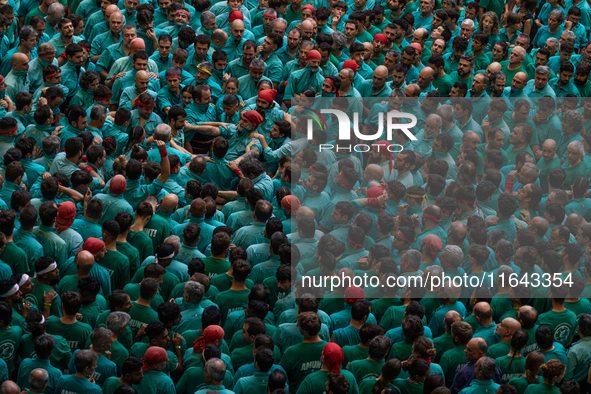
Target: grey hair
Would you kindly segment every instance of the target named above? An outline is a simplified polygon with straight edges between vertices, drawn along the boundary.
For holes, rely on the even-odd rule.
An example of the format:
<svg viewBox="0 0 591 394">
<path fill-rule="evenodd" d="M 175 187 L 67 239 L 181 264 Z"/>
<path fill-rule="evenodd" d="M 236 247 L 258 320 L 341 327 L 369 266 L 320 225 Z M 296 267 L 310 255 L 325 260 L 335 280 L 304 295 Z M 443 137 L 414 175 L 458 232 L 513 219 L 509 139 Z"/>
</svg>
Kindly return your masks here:
<svg viewBox="0 0 591 394">
<path fill-rule="evenodd" d="M 441 116 L 442 120 L 451 121 L 455 120 L 454 119 L 454 113 L 453 108 L 451 105 L 445 104 L 444 105 L 440 105 L 438 109 L 437 110 L 437 115 Z"/>
<path fill-rule="evenodd" d="M 545 75 L 550 75 L 551 73 L 550 67 L 541 65 L 536 68 L 535 71 L 536 74 Z"/>
<path fill-rule="evenodd" d="M 106 328 L 99 327 L 94 330 L 91 335 L 91 340 L 92 344 L 96 347 L 98 347 L 103 344 L 110 340 L 113 337 L 114 333 L 110 330 Z"/>
<path fill-rule="evenodd" d="M 430 114 L 427 118 L 426 120 L 428 121 L 431 119 L 435 119 L 437 122 L 439 130 L 440 128 L 441 130 L 443 120 L 441 116 L 437 114 Z M 452 109 L 452 118 L 453 116 L 453 107 Z M 450 106 L 448 105 L 448 107 L 452 107 Z"/>
<path fill-rule="evenodd" d="M 273 26 L 279 23 L 284 24 L 282 25 L 288 26 L 288 22 L 283 18 L 276 18 L 274 22 L 273 21 Z"/>
<path fill-rule="evenodd" d="M 166 243 L 173 245 L 177 251 L 180 247 L 181 243 L 180 237 L 175 235 L 170 235 L 163 241 Z"/>
<path fill-rule="evenodd" d="M 380 359 L 384 357 L 390 349 L 392 345 L 392 340 L 388 337 L 384 335 L 379 335 L 374 338 L 370 341 L 369 350 L 369 356 L 376 359 Z"/>
<path fill-rule="evenodd" d="M 547 43 L 553 43 L 558 46 L 559 46 L 560 42 L 557 38 L 552 37 L 547 39 Z"/>
<path fill-rule="evenodd" d="M 130 316 L 127 312 L 115 311 L 108 315 L 106 324 L 108 329 L 115 333 L 119 333 L 127 327 L 130 320 Z"/>
<path fill-rule="evenodd" d="M 583 143 L 580 141 L 571 141 L 573 142 L 569 143 L 568 147 L 573 146 L 574 146 L 579 149 L 580 154 L 582 160 L 585 156 L 585 151 Z"/>
<path fill-rule="evenodd" d="M 50 135 L 50 136 L 44 138 L 42 142 L 42 146 L 44 153 L 48 154 L 52 154 L 60 147 L 61 141 L 58 137 L 54 135 Z"/>
<path fill-rule="evenodd" d="M 426 274 L 429 273 L 431 277 L 438 276 L 439 276 L 443 273 L 443 269 L 441 266 L 437 265 L 432 265 L 428 267 L 424 270 L 425 275 Z"/>
<path fill-rule="evenodd" d="M 27 40 L 30 36 L 37 37 L 38 34 L 37 33 L 31 26 L 27 25 L 20 30 L 20 36 L 25 40 Z"/>
<path fill-rule="evenodd" d="M 573 44 L 575 44 L 577 39 L 576 35 L 573 31 L 567 30 L 566 30 L 562 33 L 567 35 L 567 41 Z M 560 42 L 559 43 L 560 45 Z"/>
<path fill-rule="evenodd" d="M 474 28 L 474 21 L 470 19 L 463 19 L 465 20 L 461 23 L 462 27 L 464 25 L 469 25 L 470 28 Z"/>
<path fill-rule="evenodd" d="M 563 11 L 559 9 L 557 9 L 550 12 L 549 16 L 555 16 L 558 20 L 559 24 L 562 24 L 565 20 L 565 15 Z"/>
<path fill-rule="evenodd" d="M 54 45 L 49 42 L 47 42 L 40 44 L 38 47 L 38 52 L 41 53 L 48 53 L 55 52 L 56 50 L 54 46 Z"/>
<path fill-rule="evenodd" d="M 270 15 L 276 16 L 278 15 L 275 9 L 271 8 L 266 8 L 264 12 L 265 13 L 269 14 Z"/>
<path fill-rule="evenodd" d="M 417 250 L 410 249 L 405 252 L 405 255 L 408 262 L 413 268 L 414 269 L 418 270 L 422 261 L 422 253 Z"/>
<path fill-rule="evenodd" d="M 256 58 L 252 60 L 249 66 L 252 68 L 259 69 L 265 69 L 265 65 L 264 61 L 259 58 Z"/>
<path fill-rule="evenodd" d="M 98 120 L 103 117 L 107 115 L 107 109 L 103 106 L 98 104 L 91 108 L 90 119 L 93 120 Z"/>
<path fill-rule="evenodd" d="M 214 381 L 223 381 L 226 373 L 226 367 L 224 363 L 221 359 L 217 358 L 213 358 L 207 361 L 206 370 L 207 374 L 211 376 Z"/>
<path fill-rule="evenodd" d="M 484 378 L 487 379 L 491 379 L 495 376 L 497 368 L 497 364 L 495 360 L 493 358 L 489 357 L 483 357 L 481 360 L 480 366 L 480 370 L 482 373 Z"/>
<path fill-rule="evenodd" d="M 522 62 L 524 60 L 527 53 L 526 52 L 524 48 L 517 46 L 514 49 L 513 47 L 513 52 L 519 51 L 521 58 Z"/>
<path fill-rule="evenodd" d="M 32 371 L 31 372 L 28 378 L 29 385 L 32 390 L 38 391 L 43 390 L 48 383 L 49 379 L 49 375 L 47 371 L 43 368 L 39 368 Z"/>
<path fill-rule="evenodd" d="M 209 11 L 203 11 L 200 17 L 201 24 L 205 24 L 206 23 L 213 18 L 214 20 L 216 17 L 216 16 L 213 12 Z"/>
<path fill-rule="evenodd" d="M 153 135 L 155 140 L 160 140 L 166 142 L 170 140 L 171 134 L 171 127 L 167 124 L 160 124 L 155 127 L 154 133 Z"/>
<path fill-rule="evenodd" d="M 343 71 L 345 71 L 348 75 L 349 78 L 353 80 L 355 76 L 355 72 L 351 69 L 347 68 L 344 68 Z"/>
<path fill-rule="evenodd" d="M 300 42 L 300 48 L 308 47 L 312 48 L 316 45 L 311 41 L 307 40 Z"/>
<path fill-rule="evenodd" d="M 406 98 L 406 94 L 402 89 L 396 88 L 394 90 L 393 88 L 391 95 L 390 93 L 390 97 L 397 97 Z"/>
<path fill-rule="evenodd" d="M 499 281 L 499 277 L 500 278 L 508 278 L 514 273 L 514 269 L 510 266 L 506 265 L 501 265 L 497 273 L 497 285 Z M 500 281 L 502 283 L 507 283 L 508 285 L 508 281 Z"/>
<path fill-rule="evenodd" d="M 213 65 L 209 62 L 206 61 L 199 64 L 198 67 L 200 67 L 205 69 L 211 73 L 213 73 Z"/>
<path fill-rule="evenodd" d="M 395 58 L 396 59 L 396 63 L 399 63 L 401 58 L 401 53 L 396 50 L 391 50 L 387 52 L 387 55 L 389 55 Z"/>
<path fill-rule="evenodd" d="M 461 294 L 461 287 L 457 286 L 452 283 L 448 283 L 446 282 L 444 286 L 441 286 L 439 291 L 441 300 L 442 299 L 447 298 L 451 303 L 456 302 L 459 298 Z"/>
<path fill-rule="evenodd" d="M 201 302 L 205 293 L 205 287 L 200 283 L 192 281 L 186 281 L 184 288 L 184 292 L 188 298 L 188 302 L 195 304 Z"/>
<path fill-rule="evenodd" d="M 535 164 L 531 163 L 525 163 L 523 166 L 525 175 L 534 180 L 538 178 L 540 173 L 539 169 Z"/>
<path fill-rule="evenodd" d="M 62 12 L 63 12 L 65 16 L 65 8 L 61 3 L 57 2 L 53 3 L 48 7 L 48 15 L 55 15 L 61 11 Z"/>
<path fill-rule="evenodd" d="M 333 40 L 333 41 L 338 49 L 343 49 L 346 45 L 347 40 L 346 36 L 341 32 L 337 31 L 332 34 Z"/>
<path fill-rule="evenodd" d="M 574 110 L 570 110 L 563 112 L 563 120 L 574 128 L 576 132 L 580 131 L 583 127 L 583 114 L 578 111 Z"/>
<path fill-rule="evenodd" d="M 464 256 L 462 249 L 458 246 L 454 245 L 447 245 L 444 250 L 445 254 L 445 258 L 455 267 L 459 267 L 463 260 Z"/>
</svg>

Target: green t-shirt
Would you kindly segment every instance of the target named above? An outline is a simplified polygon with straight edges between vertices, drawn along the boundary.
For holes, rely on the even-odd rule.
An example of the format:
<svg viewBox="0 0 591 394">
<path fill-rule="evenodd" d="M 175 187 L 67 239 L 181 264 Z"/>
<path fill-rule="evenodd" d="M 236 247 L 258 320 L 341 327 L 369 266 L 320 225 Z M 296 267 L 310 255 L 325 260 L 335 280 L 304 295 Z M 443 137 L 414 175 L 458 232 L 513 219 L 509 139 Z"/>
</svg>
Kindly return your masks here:
<svg viewBox="0 0 591 394">
<path fill-rule="evenodd" d="M 232 312 L 246 309 L 248 305 L 248 295 L 250 291 L 247 287 L 247 289 L 238 291 L 233 290 L 229 290 L 222 292 L 218 293 L 216 297 L 214 302 L 218 305 L 222 316 L 222 321 L 226 321 L 225 320 L 228 314 Z"/>
<path fill-rule="evenodd" d="M 289 383 L 291 392 L 296 392 L 306 376 L 321 369 L 322 365 L 321 359 L 323 350 L 327 342 L 323 341 L 312 343 L 303 342 L 297 345 L 292 346 L 287 349 L 282 358 L 280 364 L 283 368 L 290 379 Z"/>
<path fill-rule="evenodd" d="M 140 256 L 138 249 L 129 242 L 121 242 L 117 241 L 116 244 L 117 251 L 121 252 L 125 256 L 129 259 L 130 272 L 130 276 L 133 276 L 140 266 L 141 265 Z"/>
<path fill-rule="evenodd" d="M 433 343 L 437 352 L 435 358 L 435 362 L 439 363 L 443 354 L 448 350 L 456 348 L 450 333 L 445 333 L 433 339 Z"/>
<path fill-rule="evenodd" d="M 554 333 L 554 340 L 565 346 L 570 340 L 575 333 L 577 325 L 577 319 L 575 313 L 567 309 L 565 311 L 559 312 L 549 311 L 540 315 L 538 319 L 538 325 L 545 325 L 552 329 Z"/>
<path fill-rule="evenodd" d="M 458 371 L 465 365 L 469 362 L 465 355 L 466 346 L 459 346 L 447 351 L 443 354 L 441 358 L 440 365 L 446 378 L 446 385 L 450 386 L 453 382 L 453 378 Z"/>
<path fill-rule="evenodd" d="M 22 329 L 17 326 L 10 326 L 5 329 L 0 329 L 0 356 L 6 363 L 10 374 L 15 370 L 15 360 L 18 355 L 18 350 L 22 340 Z"/>
<path fill-rule="evenodd" d="M 56 345 L 50 358 L 51 365 L 61 370 L 65 369 L 69 360 L 72 356 L 72 351 L 65 338 L 61 336 L 48 334 L 54 337 Z M 29 333 L 24 335 L 23 335 L 19 351 L 19 355 L 21 359 L 30 358 L 36 358 L 36 354 L 34 348 L 35 337 Z"/>
<path fill-rule="evenodd" d="M 105 268 L 109 272 L 111 279 L 111 289 L 114 290 L 121 288 L 130 281 L 130 264 L 129 259 L 125 255 L 118 251 L 107 250 L 103 259 L 98 262 L 98 264 Z"/>
<path fill-rule="evenodd" d="M 369 355 L 369 348 L 363 347 L 358 344 L 351 346 L 345 346 L 341 349 L 343 349 L 344 357 L 344 361 L 342 364 L 343 368 L 348 370 L 350 365 L 353 361 L 366 359 Z"/>
<path fill-rule="evenodd" d="M 392 382 L 394 386 L 398 388 L 401 394 L 422 394 L 423 390 L 423 383 L 412 383 L 405 379 L 401 379 L 399 378 Z"/>
<path fill-rule="evenodd" d="M 103 388 L 103 394 L 111 394 L 118 388 L 122 386 L 123 386 L 123 384 L 119 382 L 119 377 L 117 376 L 113 376 L 108 378 L 104 381 L 102 388 Z"/>
<path fill-rule="evenodd" d="M 130 230 L 127 237 L 127 241 L 138 250 L 139 255 L 140 265 L 148 257 L 154 255 L 154 249 L 152 241 L 146 233 L 142 231 L 134 232 Z"/>
<path fill-rule="evenodd" d="M 560 389 L 554 385 L 550 386 L 543 382 L 542 383 L 535 385 L 529 385 L 526 390 L 524 394 L 558 394 L 560 393 Z"/>
<path fill-rule="evenodd" d="M 130 326 L 128 325 L 124 334 L 118 337 L 118 341 L 128 350 L 130 349 L 133 344 L 133 340 L 132 333 Z M 96 326 L 97 327 L 107 328 L 107 325 L 106 325 L 108 317 L 111 312 L 110 310 L 104 310 L 100 315 L 97 321 Z"/>
<path fill-rule="evenodd" d="M 79 349 L 86 349 L 90 344 L 90 336 L 93 330 L 88 324 L 78 321 L 72 324 L 65 324 L 61 322 L 59 317 L 55 316 L 50 316 L 47 320 L 47 333 L 50 334 L 63 336 L 66 340 L 72 351 L 72 352 Z"/>
<path fill-rule="evenodd" d="M 523 377 L 519 377 L 513 378 L 507 383 L 512 386 L 516 389 L 517 393 L 518 394 L 524 394 L 526 390 L 530 384 L 525 376 L 521 376 Z M 542 376 L 538 376 L 538 382 L 541 383 L 543 382 L 543 378 Z"/>
<path fill-rule="evenodd" d="M 24 296 L 24 299 L 34 304 L 41 310 L 44 303 L 43 296 L 43 292 L 49 293 L 53 288 L 44 284 L 39 283 L 35 278 L 31 279 L 31 280 L 34 285 L 34 289 L 33 292 Z M 50 311 L 53 316 L 62 317 L 61 302 L 59 294 L 53 302 Z"/>
<path fill-rule="evenodd" d="M 523 376 L 525 372 L 525 357 L 513 357 L 506 355 L 496 359 L 497 364 L 499 368 L 503 373 L 502 378 L 502 383 L 505 384 L 509 382 L 512 378 L 519 377 Z"/>
<path fill-rule="evenodd" d="M 327 379 L 329 371 L 324 371 L 320 370 L 315 372 L 308 375 L 303 381 L 299 387 L 297 391 L 298 394 L 313 394 L 325 392 L 326 384 Z M 359 392 L 357 382 L 355 378 L 352 373 L 346 370 L 341 369 L 341 375 L 347 378 L 350 386 L 347 394 L 358 394 Z"/>
<path fill-rule="evenodd" d="M 138 304 L 134 301 L 132 301 L 132 307 L 129 313 L 131 318 L 129 322 L 132 332 L 132 338 L 135 338 L 142 325 L 149 323 L 153 321 L 159 321 L 157 312 L 154 311 L 151 307 Z"/>
<path fill-rule="evenodd" d="M 487 353 L 487 357 L 489 357 L 495 359 L 499 358 L 508 354 L 511 348 L 510 342 L 500 342 L 498 343 L 493 345 L 488 348 Z"/>
<path fill-rule="evenodd" d="M 176 386 L 176 394 L 193 394 L 205 384 L 204 375 L 204 369 L 201 367 L 192 367 L 185 370 L 181 377 Z M 234 385 L 232 375 L 227 369 L 226 373 L 222 383 L 227 389 L 232 389 Z"/>
<path fill-rule="evenodd" d="M 233 278 L 225 272 L 219 274 L 212 277 L 210 281 L 210 285 L 215 286 L 220 293 L 224 291 L 229 290 L 233 282 Z M 250 279 L 247 278 L 245 282 L 246 287 L 250 289 L 254 286 L 254 282 Z"/>
<path fill-rule="evenodd" d="M 207 257 L 202 260 L 205 266 L 205 274 L 212 278 L 217 275 L 225 273 L 231 268 L 231 264 L 228 260 L 224 259 L 219 259 L 211 257 Z"/>
<path fill-rule="evenodd" d="M 384 361 L 379 361 L 364 359 L 366 360 L 358 360 L 354 361 L 348 366 L 347 370 L 351 372 L 355 377 L 356 380 L 359 381 L 369 378 L 377 378 L 381 375 L 381 371 Z"/>
</svg>

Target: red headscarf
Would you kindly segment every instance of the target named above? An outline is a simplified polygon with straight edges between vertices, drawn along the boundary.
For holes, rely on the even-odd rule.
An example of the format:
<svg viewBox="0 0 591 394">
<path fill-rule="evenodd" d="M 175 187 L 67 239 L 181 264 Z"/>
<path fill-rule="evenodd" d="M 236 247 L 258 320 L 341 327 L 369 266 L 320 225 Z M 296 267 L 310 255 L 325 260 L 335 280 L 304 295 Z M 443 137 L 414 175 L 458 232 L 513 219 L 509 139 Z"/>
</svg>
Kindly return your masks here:
<svg viewBox="0 0 591 394">
<path fill-rule="evenodd" d="M 344 360 L 344 353 L 341 347 L 335 343 L 331 342 L 331 343 L 326 344 L 323 350 L 323 357 L 324 363 L 330 371 L 331 373 L 340 374 L 341 371 L 340 366 Z"/>
<path fill-rule="evenodd" d="M 76 207 L 74 203 L 70 201 L 59 203 L 58 208 L 58 215 L 56 221 L 56 226 L 59 233 L 69 228 L 72 224 L 76 216 Z"/>
<path fill-rule="evenodd" d="M 392 172 L 393 164 L 392 159 L 393 161 L 394 155 L 388 149 L 391 145 L 391 143 L 385 140 L 381 140 L 374 143 L 373 145 L 378 152 L 386 156 L 389 160 L 389 170 L 390 174 Z"/>
<path fill-rule="evenodd" d="M 258 98 L 267 102 L 272 103 L 275 98 L 277 94 L 277 90 L 273 89 L 267 89 L 260 91 L 258 94 Z"/>
<path fill-rule="evenodd" d="M 287 195 L 281 200 L 281 204 L 283 208 L 293 211 L 291 212 L 294 214 L 298 211 L 301 206 L 301 202 L 300 201 L 296 196 L 292 195 Z"/>
<path fill-rule="evenodd" d="M 368 189 L 367 190 L 366 195 L 368 199 L 376 199 L 370 201 L 370 205 L 375 205 L 376 207 L 378 203 L 377 200 L 378 197 L 382 196 L 383 192 L 384 192 L 384 188 L 380 186 L 376 186 Z M 381 214 L 383 210 L 383 206 L 382 205 L 381 208 L 380 212 Z"/>
<path fill-rule="evenodd" d="M 419 54 L 420 56 L 422 53 L 422 49 L 420 44 L 416 43 L 412 43 L 411 45 L 410 43 L 410 47 L 414 48 Z"/>
<path fill-rule="evenodd" d="M 347 60 L 345 60 L 343 64 L 343 69 L 347 68 L 352 69 L 356 73 L 359 68 L 359 67 L 355 61 L 356 60 L 349 59 Z"/>
<path fill-rule="evenodd" d="M 201 353 L 206 345 L 213 344 L 219 339 L 224 338 L 224 331 L 221 326 L 215 325 L 209 325 L 203 332 L 203 336 L 195 340 L 193 344 L 193 353 Z"/>
<path fill-rule="evenodd" d="M 150 346 L 146 352 L 144 358 L 140 359 L 144 364 L 142 368 L 145 372 L 146 371 L 150 370 L 152 366 L 159 364 L 163 362 L 167 359 L 167 353 L 165 349 L 157 346 Z"/>
<path fill-rule="evenodd" d="M 315 15 L 315 11 L 314 7 L 310 4 L 306 4 L 308 5 L 304 5 L 302 8 L 310 9 L 311 10 L 313 15 Z"/>
<path fill-rule="evenodd" d="M 99 252 L 105 247 L 105 243 L 101 240 L 97 238 L 89 237 L 83 244 L 83 249 L 90 252 L 93 255 Z"/>
<path fill-rule="evenodd" d="M 378 40 L 381 41 L 386 44 L 388 43 L 388 40 L 386 36 L 380 33 L 379 33 L 374 36 L 374 40 Z"/>
<path fill-rule="evenodd" d="M 348 304 L 353 304 L 358 300 L 362 299 L 366 297 L 364 290 L 360 287 L 354 286 L 350 286 L 346 288 L 345 293 L 345 302 Z"/>
<path fill-rule="evenodd" d="M 123 194 L 126 190 L 126 180 L 124 176 L 122 175 L 115 175 L 111 181 L 110 184 L 109 192 L 113 193 L 114 194 Z"/>
<path fill-rule="evenodd" d="M 257 111 L 253 110 L 249 110 L 249 111 L 244 112 L 244 118 L 252 123 L 256 126 L 260 125 L 264 120 L 262 116 Z"/>
<path fill-rule="evenodd" d="M 440 251 L 441 253 L 442 247 L 442 241 L 438 236 L 433 234 L 429 234 L 423 238 L 423 241 L 429 250 L 431 254 L 432 258 L 435 258 Z"/>
<path fill-rule="evenodd" d="M 307 55 L 306 60 L 321 60 L 321 54 L 316 50 L 310 50 Z"/>
<path fill-rule="evenodd" d="M 230 11 L 228 19 L 229 22 L 231 22 L 238 19 L 243 21 L 244 19 L 243 13 L 240 11 L 232 10 L 234 11 Z"/>
</svg>

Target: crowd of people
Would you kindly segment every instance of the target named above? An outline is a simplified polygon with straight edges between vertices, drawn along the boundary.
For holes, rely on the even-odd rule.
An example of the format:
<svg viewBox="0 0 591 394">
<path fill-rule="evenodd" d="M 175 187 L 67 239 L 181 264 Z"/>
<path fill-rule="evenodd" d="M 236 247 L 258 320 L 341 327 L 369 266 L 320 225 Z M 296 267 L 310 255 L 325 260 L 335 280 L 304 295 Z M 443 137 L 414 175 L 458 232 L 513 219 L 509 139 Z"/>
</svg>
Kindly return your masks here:
<svg viewBox="0 0 591 394">
<path fill-rule="evenodd" d="M 0 394 L 587 394 L 591 389 L 591 133 L 591 40 L 591 8 L 586 0 L 345 0 L 70 0 L 0 0 Z M 384 127 L 394 119 L 409 128 Z M 352 117 L 343 125 L 342 112 Z"/>
</svg>

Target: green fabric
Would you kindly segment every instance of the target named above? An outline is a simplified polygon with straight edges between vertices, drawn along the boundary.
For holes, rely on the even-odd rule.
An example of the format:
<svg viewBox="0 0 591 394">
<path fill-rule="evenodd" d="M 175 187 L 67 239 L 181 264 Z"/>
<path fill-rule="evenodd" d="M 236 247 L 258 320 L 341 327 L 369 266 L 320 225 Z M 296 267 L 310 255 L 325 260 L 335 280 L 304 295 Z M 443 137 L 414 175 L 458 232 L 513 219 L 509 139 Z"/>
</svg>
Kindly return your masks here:
<svg viewBox="0 0 591 394">
<path fill-rule="evenodd" d="M 88 324 L 77 321 L 75 324 L 65 324 L 60 321 L 60 318 L 52 315 L 47 320 L 47 333 L 50 334 L 63 336 L 66 340 L 72 351 L 89 348 L 90 342 L 90 336 L 93 330 Z"/>
</svg>

